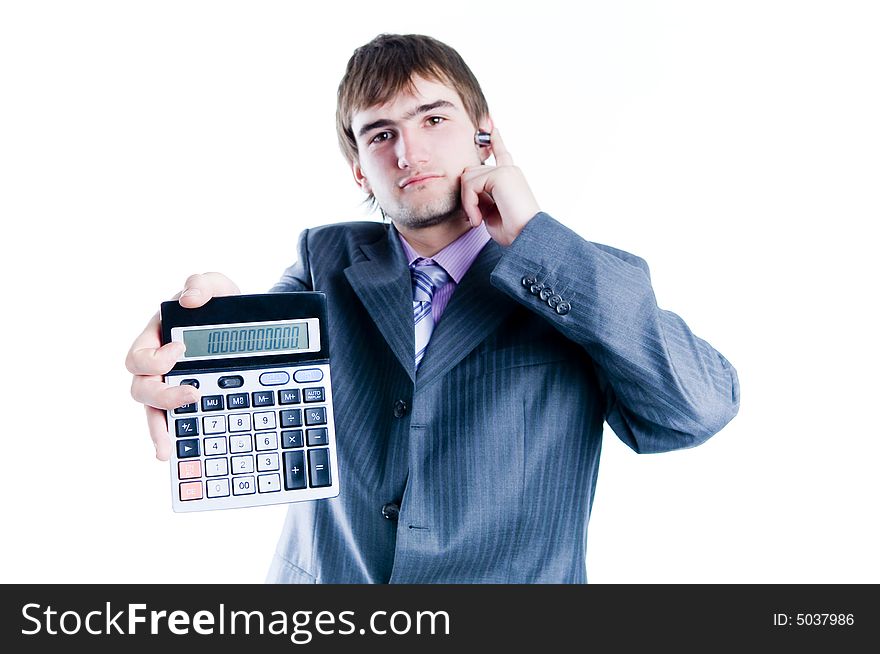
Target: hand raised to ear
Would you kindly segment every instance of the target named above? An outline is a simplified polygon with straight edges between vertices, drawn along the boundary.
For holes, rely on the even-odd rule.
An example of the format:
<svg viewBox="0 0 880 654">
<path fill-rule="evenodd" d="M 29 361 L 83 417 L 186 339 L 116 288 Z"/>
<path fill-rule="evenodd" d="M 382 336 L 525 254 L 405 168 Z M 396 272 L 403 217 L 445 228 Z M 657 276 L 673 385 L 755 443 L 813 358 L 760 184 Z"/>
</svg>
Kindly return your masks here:
<svg viewBox="0 0 880 654">
<path fill-rule="evenodd" d="M 465 168 L 461 178 L 461 192 L 462 206 L 471 225 L 475 227 L 484 221 L 492 239 L 504 246 L 510 245 L 526 225 L 540 210 L 522 171 L 513 164 L 513 159 L 503 142 L 499 131 L 495 129 L 491 135 L 491 148 L 496 160 L 496 166 L 482 165 Z"/>
</svg>

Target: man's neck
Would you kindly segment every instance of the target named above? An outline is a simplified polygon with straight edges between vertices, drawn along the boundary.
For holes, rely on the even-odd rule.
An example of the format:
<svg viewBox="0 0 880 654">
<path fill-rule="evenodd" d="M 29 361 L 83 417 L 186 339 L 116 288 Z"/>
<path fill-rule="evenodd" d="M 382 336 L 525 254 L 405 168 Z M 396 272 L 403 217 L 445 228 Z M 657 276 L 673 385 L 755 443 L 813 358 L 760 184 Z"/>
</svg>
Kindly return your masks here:
<svg viewBox="0 0 880 654">
<path fill-rule="evenodd" d="M 416 252 L 422 257 L 429 258 L 435 255 L 468 231 L 472 227 L 462 212 L 462 218 L 453 218 L 433 226 L 421 228 L 408 228 L 400 225 L 392 220 L 396 228 Z"/>
</svg>

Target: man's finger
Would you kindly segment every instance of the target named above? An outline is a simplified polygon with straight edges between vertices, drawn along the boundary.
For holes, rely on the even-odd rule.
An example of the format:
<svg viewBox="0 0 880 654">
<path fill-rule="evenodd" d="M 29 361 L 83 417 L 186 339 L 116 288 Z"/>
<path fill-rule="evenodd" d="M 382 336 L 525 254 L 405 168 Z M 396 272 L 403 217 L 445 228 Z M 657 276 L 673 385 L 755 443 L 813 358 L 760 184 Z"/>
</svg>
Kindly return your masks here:
<svg viewBox="0 0 880 654">
<path fill-rule="evenodd" d="M 171 410 L 187 404 L 197 402 L 200 397 L 200 392 L 192 386 L 188 385 L 170 386 L 162 382 L 158 376 L 137 375 L 133 379 L 131 387 L 131 394 L 134 400 L 142 404 L 160 409 Z"/>
<path fill-rule="evenodd" d="M 499 130 L 496 127 L 491 134 L 491 146 L 494 157 L 498 166 L 508 166 L 513 165 L 513 158 L 505 146 Z"/>
<path fill-rule="evenodd" d="M 215 272 L 191 275 L 186 281 L 183 291 L 176 297 L 184 308 L 196 308 L 202 306 L 213 297 L 235 295 L 242 293 L 238 286 L 223 274 Z"/>
<path fill-rule="evenodd" d="M 147 420 L 152 441 L 153 441 L 156 453 L 156 458 L 162 461 L 166 461 L 170 459 L 171 444 L 167 429 L 166 416 L 164 412 L 146 405 Z"/>
<path fill-rule="evenodd" d="M 465 169 L 461 176 L 462 182 L 470 182 L 483 176 L 491 174 L 496 168 L 495 166 L 484 166 L 479 166 Z"/>
<path fill-rule="evenodd" d="M 134 375 L 162 375 L 170 371 L 186 350 L 184 344 L 180 342 L 172 342 L 160 347 L 156 346 L 148 346 L 136 349 L 137 341 L 126 357 L 126 368 Z"/>
<path fill-rule="evenodd" d="M 477 227 L 482 223 L 483 217 L 479 208 L 479 187 L 481 187 L 480 183 L 475 184 L 471 181 L 467 179 L 465 173 L 461 180 L 461 205 L 472 227 Z"/>
<path fill-rule="evenodd" d="M 140 335 L 136 338 L 127 354 L 125 364 L 127 369 L 134 374 L 141 374 L 136 371 L 133 356 L 133 352 L 145 349 L 156 349 L 161 346 L 160 327 L 160 317 L 157 311 L 152 317 Z"/>
</svg>

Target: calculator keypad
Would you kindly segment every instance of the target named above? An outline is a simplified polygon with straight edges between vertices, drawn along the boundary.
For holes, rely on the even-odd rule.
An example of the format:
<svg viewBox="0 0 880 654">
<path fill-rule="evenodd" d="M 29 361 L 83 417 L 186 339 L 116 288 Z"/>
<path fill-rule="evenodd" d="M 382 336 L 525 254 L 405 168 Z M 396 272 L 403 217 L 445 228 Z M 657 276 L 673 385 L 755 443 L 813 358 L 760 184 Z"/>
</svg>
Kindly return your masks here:
<svg viewBox="0 0 880 654">
<path fill-rule="evenodd" d="M 211 510 L 333 497 L 339 493 L 335 470 L 335 439 L 330 392 L 329 366 L 322 365 L 278 370 L 190 373 L 179 381 L 201 388 L 201 401 L 168 412 L 169 429 L 176 439 L 176 460 L 172 468 L 173 503 L 176 511 Z"/>
</svg>

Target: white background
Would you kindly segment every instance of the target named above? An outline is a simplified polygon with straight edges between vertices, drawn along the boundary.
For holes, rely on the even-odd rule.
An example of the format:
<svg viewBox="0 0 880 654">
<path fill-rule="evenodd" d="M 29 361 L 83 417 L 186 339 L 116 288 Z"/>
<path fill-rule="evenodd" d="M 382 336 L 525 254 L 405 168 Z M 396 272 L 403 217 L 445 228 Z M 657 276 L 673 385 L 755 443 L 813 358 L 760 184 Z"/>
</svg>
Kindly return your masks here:
<svg viewBox="0 0 880 654">
<path fill-rule="evenodd" d="M 338 150 L 334 127 L 335 91 L 352 50 L 381 32 L 427 32 L 458 49 L 480 80 L 496 122 L 543 209 L 587 238 L 636 253 L 650 262 L 658 304 L 679 314 L 737 366 L 742 386 L 741 413 L 726 429 L 697 449 L 657 455 L 635 455 L 607 429 L 586 557 L 590 582 L 880 582 L 878 398 L 875 248 L 880 174 L 880 22 L 873 2 L 638 2 L 334 2 L 5 2 L 0 10 L 0 189 L 3 252 L 2 437 L 0 579 L 4 582 L 262 582 L 285 514 L 282 507 L 178 515 L 171 512 L 168 464 L 155 462 L 141 407 L 130 400 L 124 354 L 149 317 L 194 272 L 222 270 L 249 292 L 264 292 L 293 260 L 296 235 L 306 226 L 363 218 L 360 195 Z"/>
</svg>

